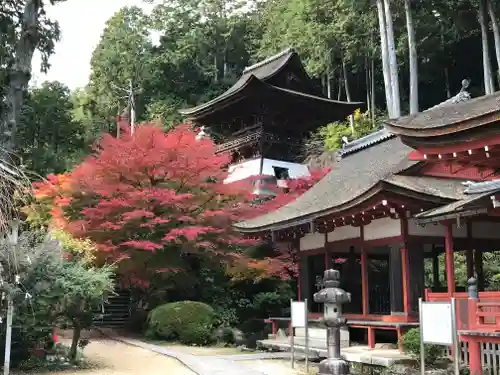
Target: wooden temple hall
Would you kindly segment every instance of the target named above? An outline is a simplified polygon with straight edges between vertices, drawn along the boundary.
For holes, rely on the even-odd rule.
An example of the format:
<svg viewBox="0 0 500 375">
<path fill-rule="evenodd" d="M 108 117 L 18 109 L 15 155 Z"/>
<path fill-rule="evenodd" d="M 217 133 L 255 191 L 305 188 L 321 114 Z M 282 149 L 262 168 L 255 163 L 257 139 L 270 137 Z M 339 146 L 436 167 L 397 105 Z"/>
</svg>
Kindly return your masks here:
<svg viewBox="0 0 500 375">
<path fill-rule="evenodd" d="M 500 248 L 500 93 L 472 99 L 467 90 L 468 82 L 464 81 L 462 90 L 455 96 L 436 106 L 415 115 L 387 121 L 381 130 L 345 145 L 332 159 L 330 173 L 299 198 L 278 210 L 236 225 L 238 230 L 251 236 L 263 236 L 296 252 L 299 262 L 298 299 L 307 299 L 312 326 L 310 336 L 326 347 L 326 335 L 313 322 L 321 315 L 319 306 L 313 302 L 313 295 L 321 286 L 321 277 L 325 269 L 333 267 L 341 271 L 341 287 L 352 294 L 352 302 L 345 307 L 348 329 L 342 332 L 342 346 L 365 342 L 368 350 L 378 348 L 377 342 L 395 341 L 409 328 L 418 326 L 418 299 L 424 297 L 428 300 L 448 300 L 454 296 L 458 301 L 458 324 L 461 340 L 468 353 L 464 358 L 477 371 L 486 360 L 486 345 L 500 343 L 500 292 L 492 290 L 484 271 L 484 259 Z M 298 151 L 304 138 L 320 125 L 343 119 L 362 104 L 333 101 L 324 97 L 305 71 L 297 54 L 291 48 L 245 70 L 239 81 L 222 95 L 209 102 L 182 112 L 219 143 L 219 151 L 233 152 L 233 164 L 228 182 L 256 175 L 262 180 L 280 181 L 309 174 L 309 170 Z M 466 278 L 476 277 L 480 299 L 472 301 L 468 298 L 466 281 L 456 282 L 455 261 L 466 262 Z M 279 317 L 270 319 L 275 334 Z M 495 361 L 500 364 L 498 350 Z"/>
</svg>

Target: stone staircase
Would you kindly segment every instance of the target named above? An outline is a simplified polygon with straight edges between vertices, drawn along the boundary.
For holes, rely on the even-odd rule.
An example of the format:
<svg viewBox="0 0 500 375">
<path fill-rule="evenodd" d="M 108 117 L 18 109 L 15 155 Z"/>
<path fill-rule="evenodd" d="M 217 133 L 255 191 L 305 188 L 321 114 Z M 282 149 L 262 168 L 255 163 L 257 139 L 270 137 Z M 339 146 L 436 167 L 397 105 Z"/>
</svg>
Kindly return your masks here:
<svg viewBox="0 0 500 375">
<path fill-rule="evenodd" d="M 101 328 L 123 328 L 127 323 L 130 316 L 130 310 L 131 296 L 130 291 L 122 290 L 113 295 L 108 298 L 108 302 L 98 311 L 96 311 L 96 316 L 94 319 L 94 326 Z"/>
</svg>

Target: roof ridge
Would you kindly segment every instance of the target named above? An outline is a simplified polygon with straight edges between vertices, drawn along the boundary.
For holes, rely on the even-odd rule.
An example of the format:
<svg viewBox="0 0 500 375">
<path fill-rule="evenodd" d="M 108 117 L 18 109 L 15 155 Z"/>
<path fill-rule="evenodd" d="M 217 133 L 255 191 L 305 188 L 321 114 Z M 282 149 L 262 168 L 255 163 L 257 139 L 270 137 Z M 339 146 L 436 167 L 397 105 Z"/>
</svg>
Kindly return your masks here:
<svg viewBox="0 0 500 375">
<path fill-rule="evenodd" d="M 280 58 L 290 53 L 292 53 L 296 51 L 291 47 L 288 48 L 282 51 L 277 54 L 267 58 L 250 66 L 246 67 L 243 71 L 243 74 L 245 74 L 271 62 Z"/>
<path fill-rule="evenodd" d="M 362 149 L 370 147 L 395 136 L 386 129 L 382 128 L 346 144 L 343 148 L 338 151 L 338 155 L 342 158 L 346 156 L 354 153 Z"/>
</svg>

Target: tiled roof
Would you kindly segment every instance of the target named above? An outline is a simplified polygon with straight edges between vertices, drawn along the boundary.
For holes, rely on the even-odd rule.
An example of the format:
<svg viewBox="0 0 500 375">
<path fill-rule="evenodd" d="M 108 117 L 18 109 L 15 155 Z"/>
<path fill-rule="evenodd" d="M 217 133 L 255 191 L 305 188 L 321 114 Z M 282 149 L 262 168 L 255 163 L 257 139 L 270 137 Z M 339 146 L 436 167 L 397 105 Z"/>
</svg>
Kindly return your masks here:
<svg viewBox="0 0 500 375">
<path fill-rule="evenodd" d="M 362 105 L 362 103 L 354 102 L 344 102 L 330 99 L 310 93 L 296 91 L 282 87 L 275 86 L 270 83 L 271 78 L 281 72 L 293 58 L 299 59 L 297 54 L 293 49 L 289 49 L 245 69 L 242 75 L 234 85 L 217 97 L 207 102 L 191 108 L 180 110 L 180 113 L 189 117 L 196 118 L 217 108 L 222 108 L 233 101 L 237 101 L 245 96 L 246 89 L 252 87 L 249 92 L 252 93 L 254 89 L 262 91 L 266 90 L 276 95 L 283 95 L 288 97 L 308 99 L 334 109 L 335 117 L 330 112 L 328 121 L 333 121 L 339 118 L 344 118 Z"/>
<path fill-rule="evenodd" d="M 480 182 L 474 182 L 467 184 L 467 188 L 465 189 L 465 193 L 468 194 L 474 194 L 489 193 L 500 190 L 500 179 L 488 181 Z"/>
<path fill-rule="evenodd" d="M 385 129 L 380 130 L 346 144 L 343 148 L 338 151 L 338 155 L 342 157 L 351 154 L 367 147 L 381 142 L 389 138 L 394 137 L 394 135 L 390 133 Z"/>
<path fill-rule="evenodd" d="M 189 115 L 229 97 L 234 93 L 243 88 L 247 83 L 249 79 L 253 76 L 264 81 L 280 71 L 296 53 L 293 48 L 287 48 L 287 49 L 258 63 L 246 68 L 241 76 L 236 83 L 223 93 L 217 97 L 209 101 L 198 106 L 186 109 L 180 110 L 180 114 Z"/>
<path fill-rule="evenodd" d="M 387 120 L 386 123 L 388 130 L 394 133 L 404 135 L 406 130 L 414 130 L 435 129 L 444 128 L 462 122 L 500 111 L 500 91 L 490 95 L 488 95 L 469 100 L 467 95 L 461 93 L 461 100 L 456 98 L 441 104 L 428 110 L 412 115 L 393 120 Z"/>
<path fill-rule="evenodd" d="M 390 138 L 378 144 L 351 155 L 333 164 L 332 171 L 313 187 L 294 201 L 277 210 L 253 219 L 235 224 L 236 228 L 244 231 L 263 230 L 278 224 L 304 219 L 309 219 L 320 215 L 326 211 L 343 206 L 369 190 L 385 178 L 408 168 L 417 162 L 408 161 L 408 156 L 412 149 L 405 145 L 397 138 Z"/>
<path fill-rule="evenodd" d="M 487 205 L 491 205 L 490 196 L 491 192 L 487 193 L 479 194 L 471 194 L 462 199 L 449 204 L 419 213 L 415 217 L 417 221 L 426 222 L 439 221 L 445 216 L 455 214 L 459 215 L 462 212 L 472 210 L 485 209 Z"/>
</svg>

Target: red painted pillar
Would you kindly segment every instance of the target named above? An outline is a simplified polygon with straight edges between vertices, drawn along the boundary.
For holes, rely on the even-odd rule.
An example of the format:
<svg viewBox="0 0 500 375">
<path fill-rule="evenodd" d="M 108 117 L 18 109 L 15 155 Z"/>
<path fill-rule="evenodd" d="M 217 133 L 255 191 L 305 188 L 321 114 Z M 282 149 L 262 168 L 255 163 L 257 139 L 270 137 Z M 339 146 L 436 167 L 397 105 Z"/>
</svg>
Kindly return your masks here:
<svg viewBox="0 0 500 375">
<path fill-rule="evenodd" d="M 409 260 L 408 247 L 407 222 L 406 217 L 401 217 L 401 230 L 403 239 L 403 243 L 401 249 L 401 270 L 403 286 L 403 308 L 404 313 L 408 314 L 411 312 L 410 289 L 410 271 Z"/>
<path fill-rule="evenodd" d="M 364 245 L 364 225 L 361 225 L 360 229 L 361 245 L 361 257 L 360 261 L 361 265 L 361 270 L 362 292 L 362 311 L 363 315 L 367 315 L 369 312 L 369 290 L 368 269 L 369 265 L 368 264 L 368 259 L 367 250 Z"/>
<path fill-rule="evenodd" d="M 450 222 L 443 223 L 445 230 L 445 258 L 447 281 L 447 287 L 448 293 L 451 297 L 455 291 L 455 275 L 454 268 L 453 249 L 454 245 L 453 244 L 453 238 L 452 227 Z"/>
<path fill-rule="evenodd" d="M 363 315 L 367 315 L 369 312 L 369 295 L 368 272 L 368 261 L 367 250 L 362 246 L 361 253 L 361 269 L 362 291 L 362 311 Z"/>
<path fill-rule="evenodd" d="M 301 301 L 301 260 L 299 256 L 298 265 L 298 271 L 297 288 L 297 293 L 298 301 Z"/>
<path fill-rule="evenodd" d="M 406 243 L 404 243 L 401 249 L 402 265 L 402 270 L 403 292 L 403 303 L 404 313 L 408 314 L 411 312 L 410 299 L 409 292 L 410 294 L 410 280 L 409 263 L 408 248 Z"/>
<path fill-rule="evenodd" d="M 481 360 L 481 346 L 480 341 L 473 338 L 468 338 L 467 343 L 468 341 L 469 359 L 469 365 L 470 375 L 483 375 Z"/>
</svg>

